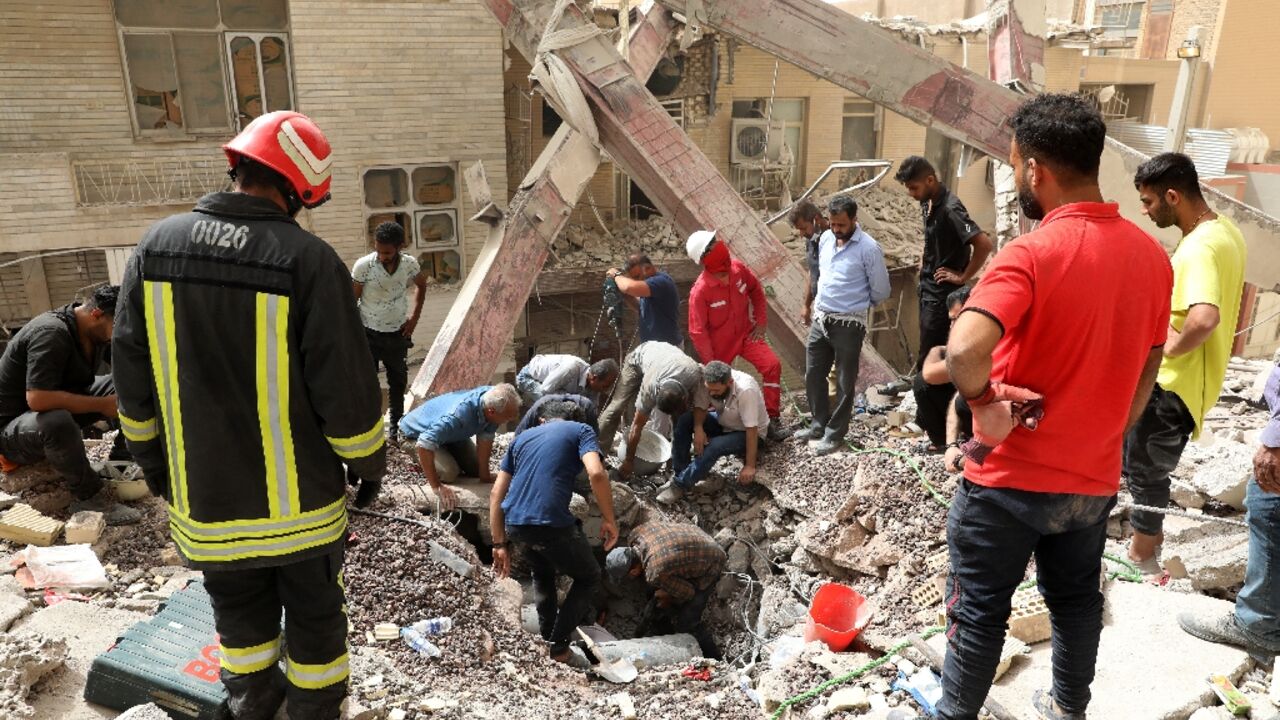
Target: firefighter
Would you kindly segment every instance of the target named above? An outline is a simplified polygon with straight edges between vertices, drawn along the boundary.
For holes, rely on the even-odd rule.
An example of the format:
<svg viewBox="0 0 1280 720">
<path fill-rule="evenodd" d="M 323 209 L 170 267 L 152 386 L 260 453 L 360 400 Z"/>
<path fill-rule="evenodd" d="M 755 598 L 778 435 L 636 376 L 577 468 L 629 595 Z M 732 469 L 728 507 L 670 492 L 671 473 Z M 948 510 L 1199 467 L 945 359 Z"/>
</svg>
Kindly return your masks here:
<svg viewBox="0 0 1280 720">
<path fill-rule="evenodd" d="M 763 391 L 769 422 L 768 439 L 778 441 L 790 436 L 779 416 L 780 398 L 781 363 L 766 340 L 767 310 L 764 289 L 755 274 L 738 260 L 731 258 L 727 245 L 712 231 L 701 230 L 690 235 L 686 246 L 688 257 L 703 268 L 690 293 L 688 327 L 690 337 L 702 364 L 717 360 L 731 365 L 737 357 L 742 357 L 761 373 Z"/>
<path fill-rule="evenodd" d="M 331 148 L 318 126 L 300 113 L 281 111 L 260 116 L 225 146 L 234 190 L 204 195 L 193 210 L 152 225 L 132 255 L 123 278 L 113 339 L 115 380 L 122 422 L 130 428 L 129 445 L 153 492 L 168 500 L 172 540 L 191 566 L 203 571 L 220 638 L 221 672 L 232 716 L 238 720 L 271 719 L 287 694 L 290 719 L 337 719 L 349 677 L 342 568 L 347 522 L 343 462 L 361 479 L 356 505 L 372 502 L 386 468 L 380 395 L 348 273 L 334 248 L 300 227 L 294 218 L 302 208 L 316 208 L 330 198 Z M 287 638 L 283 672 L 278 664 Z"/>
</svg>

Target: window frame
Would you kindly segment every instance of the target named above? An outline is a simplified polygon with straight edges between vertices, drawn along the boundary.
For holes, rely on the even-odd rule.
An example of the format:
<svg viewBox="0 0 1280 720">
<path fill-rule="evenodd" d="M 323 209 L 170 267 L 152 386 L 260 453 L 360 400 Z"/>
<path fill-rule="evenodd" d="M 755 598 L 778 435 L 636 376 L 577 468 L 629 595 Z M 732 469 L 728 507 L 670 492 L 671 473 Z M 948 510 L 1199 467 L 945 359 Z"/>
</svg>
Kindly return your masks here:
<svg viewBox="0 0 1280 720">
<path fill-rule="evenodd" d="M 232 119 L 233 133 L 244 129 L 235 101 L 237 96 L 232 61 L 232 51 L 231 44 L 234 39 L 243 37 L 251 39 L 255 43 L 259 93 L 264 115 L 268 111 L 265 67 L 262 60 L 261 43 L 266 38 L 281 39 L 283 44 L 290 97 L 290 106 L 296 108 L 296 91 L 293 80 L 293 64 L 290 46 L 290 34 L 288 30 L 280 31 L 239 31 L 223 30 L 223 44 L 224 80 L 228 86 L 227 101 L 227 110 Z"/>
<path fill-rule="evenodd" d="M 468 254 L 466 250 L 461 189 L 461 174 L 458 161 L 423 161 L 411 163 L 376 163 L 360 167 L 358 178 L 361 195 L 362 226 L 368 243 L 372 241 L 369 236 L 369 219 L 375 215 L 407 215 L 412 222 L 411 232 L 407 236 L 407 244 L 403 251 L 412 254 L 416 259 L 427 253 L 457 252 L 459 259 L 459 279 L 451 283 L 439 283 L 441 287 L 460 287 L 468 273 Z M 365 190 L 365 178 L 370 171 L 400 170 L 406 178 L 406 200 L 403 204 L 377 208 L 369 207 Z M 421 203 L 417 201 L 413 181 L 414 171 L 425 168 L 447 168 L 453 172 L 453 200 L 448 203 Z M 422 226 L 419 217 L 425 213 L 447 214 L 452 218 L 454 232 L 454 242 L 420 244 Z"/>
<path fill-rule="evenodd" d="M 845 119 L 857 117 L 872 117 L 873 146 L 872 151 L 874 157 L 879 157 L 882 149 L 883 135 L 883 107 L 877 103 L 864 97 L 856 95 L 843 97 L 841 108 L 841 143 L 840 154 L 842 160 L 854 160 L 862 158 L 844 158 L 845 150 L 843 146 L 844 124 Z M 847 109 L 850 102 L 864 103 L 870 106 L 870 112 L 851 112 Z"/>
<path fill-rule="evenodd" d="M 223 22 L 221 4 L 218 5 L 219 17 L 217 26 L 212 28 L 145 27 L 125 26 L 119 19 L 116 7 L 117 0 L 111 0 L 109 9 L 116 31 L 125 103 L 135 141 L 142 140 L 153 142 L 194 142 L 204 139 L 229 137 L 242 129 L 233 104 L 233 85 L 229 54 L 230 36 L 265 36 L 280 37 L 284 42 L 292 108 L 297 111 L 297 88 L 291 49 L 292 22 L 291 3 L 285 2 L 285 20 L 283 30 L 254 28 L 231 29 Z M 135 108 L 136 102 L 125 43 L 125 35 L 162 35 L 168 37 L 174 72 L 177 79 L 179 97 L 183 95 L 173 35 L 178 34 L 209 34 L 219 36 L 219 63 L 221 67 L 226 126 L 215 128 L 189 128 L 185 125 L 178 131 L 141 128 Z M 261 55 L 259 51 L 259 83 L 263 83 Z"/>
</svg>

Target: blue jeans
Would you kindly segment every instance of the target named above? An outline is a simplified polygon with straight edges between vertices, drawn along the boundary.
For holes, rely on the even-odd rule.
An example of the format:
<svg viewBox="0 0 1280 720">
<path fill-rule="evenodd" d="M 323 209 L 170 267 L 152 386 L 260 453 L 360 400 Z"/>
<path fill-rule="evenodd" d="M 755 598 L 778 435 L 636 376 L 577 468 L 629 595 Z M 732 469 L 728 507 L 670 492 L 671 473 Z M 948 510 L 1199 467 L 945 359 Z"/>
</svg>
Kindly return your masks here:
<svg viewBox="0 0 1280 720">
<path fill-rule="evenodd" d="M 701 454 L 692 457 L 692 448 L 694 429 L 693 412 L 685 412 L 676 422 L 673 432 L 673 469 L 675 473 L 675 484 L 686 489 L 691 488 L 695 482 L 706 477 L 719 459 L 729 455 L 746 456 L 746 432 L 725 430 L 719 423 L 715 413 L 709 411 L 703 424 L 703 429 L 709 439 Z"/>
<path fill-rule="evenodd" d="M 1280 570 L 1280 495 L 1266 493 L 1252 477 L 1248 482 L 1245 502 L 1249 529 L 1248 559 L 1245 583 L 1236 600 L 1235 611 L 1238 624 L 1248 637 L 1263 648 L 1280 650 L 1280 579 L 1275 576 Z"/>
<path fill-rule="evenodd" d="M 1102 623 L 1103 599 L 1099 585 L 1107 516 L 1116 498 L 986 488 L 962 479 L 947 518 L 947 536 L 951 569 L 947 586 L 947 646 L 942 679 L 943 696 L 937 708 L 941 720 L 975 720 L 991 686 L 1008 625 L 1013 593 L 1022 581 L 1031 555 L 1036 557 L 1038 587 L 1050 612 L 1052 635 L 1053 698 L 1067 711 L 1083 713 L 1088 705 Z"/>
</svg>

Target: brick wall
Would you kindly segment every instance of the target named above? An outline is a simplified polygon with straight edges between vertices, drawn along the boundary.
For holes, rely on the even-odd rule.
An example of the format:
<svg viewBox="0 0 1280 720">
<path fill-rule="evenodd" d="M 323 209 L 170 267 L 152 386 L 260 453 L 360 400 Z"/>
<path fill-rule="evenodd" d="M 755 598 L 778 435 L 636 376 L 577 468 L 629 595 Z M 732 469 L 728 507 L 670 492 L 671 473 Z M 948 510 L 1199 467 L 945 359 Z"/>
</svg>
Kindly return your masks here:
<svg viewBox="0 0 1280 720">
<path fill-rule="evenodd" d="M 1259 65 L 1259 59 L 1265 57 L 1275 40 L 1275 28 L 1280 25 L 1280 4 L 1270 0 L 1229 0 L 1221 28 L 1221 41 L 1216 43 L 1211 83 L 1206 111 L 1206 125 L 1215 128 L 1240 127 L 1260 127 L 1270 138 L 1272 149 L 1280 148 L 1280 75 Z"/>
<path fill-rule="evenodd" d="M 290 3 L 290 43 L 296 108 L 316 119 L 334 145 L 333 201 L 315 211 L 304 211 L 299 221 L 333 244 L 348 263 L 365 251 L 360 170 L 382 163 L 455 162 L 462 166 L 483 159 L 496 195 L 505 195 L 507 178 L 503 116 L 501 36 L 491 17 L 473 0 L 444 3 L 378 3 L 366 1 L 296 0 Z M 0 3 L 0 87 L 0 170 L 7 181 L 0 186 L 0 252 L 133 245 L 151 222 L 190 207 L 189 199 L 146 206 L 109 201 L 93 207 L 77 207 L 76 166 L 117 169 L 143 165 L 160 178 L 193 168 L 217 185 L 222 144 L 230 135 L 179 142 L 134 138 L 117 29 L 109 0 L 52 0 L 38 4 Z M 420 346 L 431 337 L 448 307 L 452 292 L 432 295 L 418 333 Z M 466 255 L 472 258 L 484 241 L 484 226 L 467 224 L 463 232 Z M 464 202 L 462 220 L 475 211 Z"/>
</svg>

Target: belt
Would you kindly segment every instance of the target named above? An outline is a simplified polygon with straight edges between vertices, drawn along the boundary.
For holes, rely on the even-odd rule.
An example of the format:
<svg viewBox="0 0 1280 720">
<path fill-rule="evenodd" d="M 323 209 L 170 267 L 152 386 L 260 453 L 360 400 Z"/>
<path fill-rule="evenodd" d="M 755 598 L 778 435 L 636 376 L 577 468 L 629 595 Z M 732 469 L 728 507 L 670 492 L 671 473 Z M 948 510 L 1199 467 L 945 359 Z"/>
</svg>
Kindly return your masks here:
<svg viewBox="0 0 1280 720">
<path fill-rule="evenodd" d="M 865 329 L 867 322 L 867 311 L 858 311 L 843 313 L 831 313 L 816 309 L 814 313 L 815 321 L 824 324 L 855 325 Z"/>
</svg>

